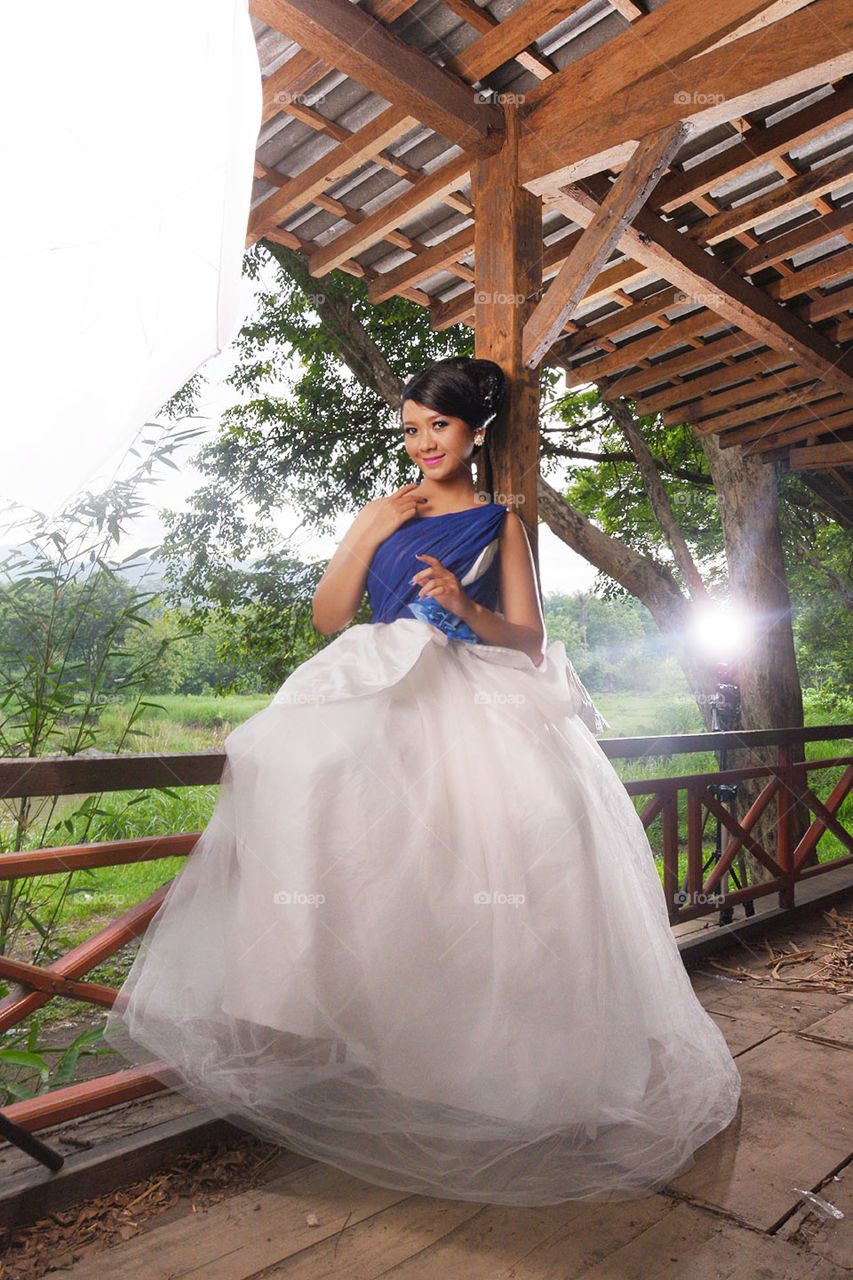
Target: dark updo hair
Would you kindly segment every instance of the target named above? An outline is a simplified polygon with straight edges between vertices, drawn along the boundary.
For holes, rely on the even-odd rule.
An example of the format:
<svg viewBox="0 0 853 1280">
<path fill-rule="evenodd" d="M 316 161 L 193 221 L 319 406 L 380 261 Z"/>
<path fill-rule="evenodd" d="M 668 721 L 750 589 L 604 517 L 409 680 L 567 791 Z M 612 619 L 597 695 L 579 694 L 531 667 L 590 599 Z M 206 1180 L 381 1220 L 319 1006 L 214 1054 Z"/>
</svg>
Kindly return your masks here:
<svg viewBox="0 0 853 1280">
<path fill-rule="evenodd" d="M 462 419 L 474 432 L 484 428 L 497 416 L 505 395 L 506 381 L 501 367 L 493 361 L 466 357 L 451 357 L 437 362 L 416 374 L 407 382 L 401 394 L 400 412 L 405 400 L 412 400 L 433 411 Z"/>
</svg>

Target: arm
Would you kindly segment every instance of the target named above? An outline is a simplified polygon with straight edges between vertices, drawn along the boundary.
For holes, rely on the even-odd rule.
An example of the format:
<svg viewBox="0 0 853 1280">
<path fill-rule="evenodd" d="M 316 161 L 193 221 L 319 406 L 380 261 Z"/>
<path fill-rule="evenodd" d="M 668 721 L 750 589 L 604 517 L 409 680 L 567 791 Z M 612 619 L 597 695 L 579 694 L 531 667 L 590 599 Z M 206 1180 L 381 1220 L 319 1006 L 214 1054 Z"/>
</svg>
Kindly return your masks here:
<svg viewBox="0 0 853 1280">
<path fill-rule="evenodd" d="M 378 536 L 375 526 L 375 503 L 370 502 L 361 510 L 346 533 L 331 559 L 318 584 L 313 597 L 313 626 L 325 636 L 340 630 L 352 620 L 363 599 L 369 566 L 374 553 L 383 538 Z"/>
<path fill-rule="evenodd" d="M 323 634 L 329 635 L 344 628 L 356 614 L 363 598 L 370 564 L 377 547 L 402 523 L 413 516 L 420 501 L 417 482 L 402 486 L 391 495 L 371 501 L 361 510 L 334 553 L 315 590 L 313 598 L 313 626 Z"/>
<path fill-rule="evenodd" d="M 543 660 L 546 634 L 537 588 L 533 561 L 525 528 L 517 514 L 508 511 L 502 524 L 499 541 L 502 617 L 465 596 L 460 615 L 483 643 L 518 649 L 528 654 L 535 666 L 539 666 Z"/>
</svg>

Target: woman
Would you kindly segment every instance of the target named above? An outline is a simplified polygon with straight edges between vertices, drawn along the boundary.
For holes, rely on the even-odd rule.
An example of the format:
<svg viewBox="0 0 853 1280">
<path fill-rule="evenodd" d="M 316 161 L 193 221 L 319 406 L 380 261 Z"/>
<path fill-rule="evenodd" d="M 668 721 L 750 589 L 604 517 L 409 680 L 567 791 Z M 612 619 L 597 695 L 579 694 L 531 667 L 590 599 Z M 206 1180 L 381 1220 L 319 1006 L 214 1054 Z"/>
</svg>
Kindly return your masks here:
<svg viewBox="0 0 853 1280">
<path fill-rule="evenodd" d="M 153 920 L 107 1021 L 105 1037 L 131 1061 L 161 1060 L 155 1073 L 236 1124 L 379 1185 L 438 1196 L 519 1205 L 644 1196 L 693 1163 L 693 1152 L 730 1122 L 738 1105 L 740 1077 L 721 1033 L 693 994 L 669 925 L 661 884 L 641 820 L 592 733 L 606 727 L 558 642 L 547 644 L 529 548 L 521 519 L 499 503 L 478 503 L 471 476 L 471 457 L 500 406 L 504 377 L 496 364 L 462 358 L 442 361 L 410 379 L 400 401 L 405 445 L 422 478 L 363 508 L 330 562 L 314 596 L 314 624 L 327 635 L 348 625 L 368 588 L 373 621 L 351 627 L 290 675 L 268 706 L 230 734 L 215 813 Z"/>
</svg>

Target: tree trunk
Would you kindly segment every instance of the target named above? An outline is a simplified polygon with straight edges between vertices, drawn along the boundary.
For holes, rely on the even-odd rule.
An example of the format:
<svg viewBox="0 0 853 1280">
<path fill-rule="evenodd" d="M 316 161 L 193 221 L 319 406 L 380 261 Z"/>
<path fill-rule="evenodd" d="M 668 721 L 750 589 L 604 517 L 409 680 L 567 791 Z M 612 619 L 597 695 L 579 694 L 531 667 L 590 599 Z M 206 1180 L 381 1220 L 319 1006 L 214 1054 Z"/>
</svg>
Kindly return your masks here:
<svg viewBox="0 0 853 1280">
<path fill-rule="evenodd" d="M 617 581 L 648 608 L 662 633 L 670 637 L 675 655 L 681 666 L 706 725 L 710 727 L 711 706 L 709 699 L 714 689 L 713 670 L 683 641 L 691 605 L 668 568 L 637 552 L 601 530 L 548 484 L 540 474 L 538 480 L 539 507 L 543 519 L 557 536 L 600 570 Z"/>
<path fill-rule="evenodd" d="M 803 726 L 803 702 L 794 646 L 790 603 L 778 515 L 778 496 L 775 467 L 732 448 L 722 449 L 715 434 L 705 434 L 701 438 L 720 506 L 732 604 L 748 619 L 753 631 L 737 661 L 736 678 L 741 694 L 741 726 L 745 729 Z M 776 804 L 769 805 L 753 829 L 753 835 L 767 852 L 776 857 L 777 825 Z M 749 767 L 776 761 L 776 748 L 743 749 L 729 753 L 729 767 Z M 739 782 L 735 810 L 740 821 L 767 781 L 767 777 Z M 797 843 L 810 823 L 808 807 L 791 796 L 793 844 Z M 771 872 L 748 853 L 751 879 L 758 882 L 771 878 Z M 792 761 L 804 759 L 803 747 L 793 749 Z"/>
</svg>

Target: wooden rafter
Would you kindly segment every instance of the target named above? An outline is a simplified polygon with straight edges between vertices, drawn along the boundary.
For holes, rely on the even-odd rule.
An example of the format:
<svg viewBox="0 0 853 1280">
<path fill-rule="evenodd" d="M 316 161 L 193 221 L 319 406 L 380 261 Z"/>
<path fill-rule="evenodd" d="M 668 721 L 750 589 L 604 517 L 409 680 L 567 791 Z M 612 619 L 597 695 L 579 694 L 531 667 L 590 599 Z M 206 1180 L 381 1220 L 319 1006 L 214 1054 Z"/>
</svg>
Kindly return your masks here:
<svg viewBox="0 0 853 1280">
<path fill-rule="evenodd" d="M 736 58 L 728 45 L 685 64 L 683 51 L 642 77 L 620 64 L 631 57 L 631 49 L 616 50 L 605 44 L 597 63 L 592 101 L 608 98 L 593 112 L 585 92 L 580 60 L 532 90 L 524 105 L 521 179 L 531 189 L 544 193 L 585 175 L 623 166 L 636 138 L 682 118 L 705 128 L 837 79 L 853 71 L 853 9 L 848 0 L 815 0 L 811 6 L 739 41 Z M 721 0 L 713 5 L 682 4 L 684 32 L 678 38 L 677 0 L 669 0 L 649 17 L 660 19 L 662 30 L 652 49 L 664 43 L 663 35 L 674 45 L 701 44 L 702 27 L 707 41 L 724 8 L 736 7 Z M 641 67 L 651 62 L 645 40 L 632 54 Z M 569 82 L 574 86 L 575 103 L 571 106 L 564 91 Z M 649 19 L 625 33 L 633 36 Z M 613 84 L 624 86 L 614 93 Z"/>
<path fill-rule="evenodd" d="M 577 240 L 556 276 L 525 325 L 523 360 L 530 367 L 536 367 L 579 305 L 591 283 L 654 186 L 681 146 L 689 127 L 678 122 L 642 140 L 631 159 L 611 188 L 595 216 Z"/>
<path fill-rule="evenodd" d="M 503 114 L 491 103 L 479 101 L 464 82 L 394 34 L 350 0 L 253 0 L 253 12 L 308 51 L 331 61 L 335 67 L 458 145 L 475 154 L 488 154 L 500 145 L 503 132 Z"/>
<path fill-rule="evenodd" d="M 622 246 L 624 250 L 713 311 L 724 320 L 774 350 L 789 354 L 828 385 L 853 396 L 853 377 L 850 372 L 851 359 L 793 314 L 672 228 L 649 210 L 642 210 L 623 234 Z M 601 203 L 578 186 L 563 191 L 558 202 L 575 221 L 588 224 L 596 215 Z M 593 186 L 603 195 L 600 182 Z"/>
</svg>

